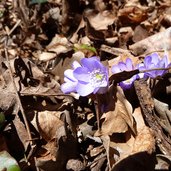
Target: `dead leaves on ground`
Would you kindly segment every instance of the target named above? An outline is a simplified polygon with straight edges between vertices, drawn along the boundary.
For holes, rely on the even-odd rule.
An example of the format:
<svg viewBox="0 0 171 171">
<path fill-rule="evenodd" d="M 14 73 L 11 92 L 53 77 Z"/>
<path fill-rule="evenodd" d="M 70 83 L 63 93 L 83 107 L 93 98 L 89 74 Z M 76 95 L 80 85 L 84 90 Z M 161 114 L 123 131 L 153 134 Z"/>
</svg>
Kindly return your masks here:
<svg viewBox="0 0 171 171">
<path fill-rule="evenodd" d="M 125 170 L 152 170 L 155 166 L 155 146 L 159 141 L 151 128 L 147 124 L 143 117 L 143 113 L 140 108 L 140 105 L 136 106 L 138 99 L 134 98 L 136 96 L 134 91 L 124 92 L 116 86 L 112 84 L 114 79 L 116 84 L 117 83 L 128 78 L 137 73 L 137 71 L 119 73 L 119 75 L 112 75 L 110 72 L 110 89 L 107 100 L 104 95 L 101 100 L 105 107 L 100 119 L 101 123 L 101 131 L 97 131 L 95 115 L 94 102 L 88 98 L 79 98 L 75 95 L 65 95 L 61 94 L 60 85 L 63 83 L 64 71 L 69 68 L 74 60 L 80 61 L 84 57 L 99 55 L 102 61 L 111 66 L 130 57 L 135 64 L 141 62 L 141 58 L 150 53 L 156 51 L 160 52 L 167 51 L 170 59 L 170 28 L 171 24 L 170 19 L 170 0 L 144 1 L 129 0 L 121 1 L 105 1 L 101 0 L 89 1 L 73 1 L 63 0 L 49 1 L 41 3 L 37 1 L 28 3 L 19 0 L 14 3 L 10 1 L 5 4 L 1 2 L 2 7 L 0 19 L 1 23 L 0 28 L 1 45 L 0 56 L 0 107 L 4 114 L 6 119 L 0 130 L 3 130 L 3 135 L 0 135 L 0 149 L 11 152 L 17 160 L 21 168 L 35 170 L 35 166 L 44 171 L 63 170 L 69 169 L 78 170 L 103 170 L 105 169 L 114 171 Z M 170 76 L 162 78 L 157 84 L 150 87 L 152 91 L 151 98 L 155 97 L 154 103 L 156 112 L 155 117 L 168 137 L 170 136 L 170 111 L 168 106 L 164 111 L 157 104 L 157 100 L 166 101 L 166 105 L 171 105 L 162 95 L 164 92 L 166 98 L 170 98 Z M 167 163 L 170 158 L 169 156 L 163 156 L 159 154 L 156 159 L 160 162 L 156 167 L 161 169 L 163 164 Z M 21 107 L 23 107 L 26 114 L 32 137 L 32 139 L 29 139 L 27 128 L 22 116 Z M 9 56 L 8 61 L 4 51 L 4 39 L 5 41 L 8 35 L 8 41 L 5 47 Z M 16 98 L 16 93 L 18 94 L 21 102 Z M 35 147 L 32 152 L 30 144 Z M 14 7 L 15 10 L 10 10 Z"/>
</svg>

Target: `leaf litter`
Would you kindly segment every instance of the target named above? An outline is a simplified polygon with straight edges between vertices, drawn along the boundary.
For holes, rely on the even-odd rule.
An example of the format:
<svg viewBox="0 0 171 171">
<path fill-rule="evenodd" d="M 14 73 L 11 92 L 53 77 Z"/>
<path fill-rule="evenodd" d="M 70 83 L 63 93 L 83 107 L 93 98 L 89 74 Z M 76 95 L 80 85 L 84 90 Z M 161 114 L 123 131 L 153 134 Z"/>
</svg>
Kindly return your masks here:
<svg viewBox="0 0 171 171">
<path fill-rule="evenodd" d="M 171 31 L 170 0 L 143 1 L 137 0 L 115 0 L 111 1 L 99 0 L 92 1 L 88 0 L 78 0 L 74 1 L 64 0 L 30 0 L 2 1 L 0 3 L 0 98 L 0 143 L 0 153 L 1 163 L 6 158 L 23 171 L 39 171 L 71 170 L 75 171 L 88 170 L 94 171 L 99 170 L 125 171 L 144 170 L 170 170 L 171 156 L 171 148 L 170 85 L 170 70 L 165 74 L 155 79 L 141 79 L 134 81 L 133 88 L 122 90 L 118 83 L 126 80 L 139 73 L 138 69 L 111 74 L 111 67 L 119 62 L 125 62 L 127 58 L 131 59 L 135 65 L 143 62 L 145 57 L 156 52 L 161 56 L 167 55 L 170 64 L 171 60 L 171 46 L 170 39 Z M 64 94 L 60 87 L 65 82 L 64 71 L 71 68 L 74 61 L 80 62 L 84 57 L 89 58 L 93 56 L 99 56 L 103 65 L 109 68 L 109 92 L 98 96 L 98 100 L 94 94 L 82 98 L 76 93 Z M 1 170 L 5 170 L 9 167 L 9 163 L 3 163 Z"/>
</svg>

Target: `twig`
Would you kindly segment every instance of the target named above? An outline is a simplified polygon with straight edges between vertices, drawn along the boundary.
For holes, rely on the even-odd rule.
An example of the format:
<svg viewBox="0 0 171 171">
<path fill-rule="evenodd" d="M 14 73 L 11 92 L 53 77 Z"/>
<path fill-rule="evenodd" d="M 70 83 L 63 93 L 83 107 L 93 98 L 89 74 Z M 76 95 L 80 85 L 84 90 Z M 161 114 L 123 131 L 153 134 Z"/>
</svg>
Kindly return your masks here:
<svg viewBox="0 0 171 171">
<path fill-rule="evenodd" d="M 136 58 L 143 57 L 151 54 L 157 52 L 164 52 L 164 50 L 155 50 L 150 52 L 137 56 L 136 57 Z"/>
<path fill-rule="evenodd" d="M 12 33 L 17 27 L 21 22 L 21 20 L 18 20 L 17 22 L 13 27 L 7 34 L 7 36 L 10 36 Z M 5 36 L 0 40 L 1 44 L 2 42 L 6 41 L 6 36 Z"/>
<path fill-rule="evenodd" d="M 20 92 L 20 95 L 31 96 L 63 96 L 70 97 L 74 98 L 75 97 L 71 94 L 65 94 L 61 93 L 55 94 L 50 94 L 36 93 L 30 93 Z"/>
<path fill-rule="evenodd" d="M 166 67 L 168 68 L 152 68 L 154 69 L 143 70 L 139 71 L 139 73 L 143 73 L 157 70 L 167 70 L 171 69 L 171 67 Z"/>
<path fill-rule="evenodd" d="M 106 158 L 107 154 L 106 156 L 106 153 L 102 154 L 99 158 L 97 158 L 85 167 L 89 168 L 87 167 L 89 167 L 103 158 Z"/>
<path fill-rule="evenodd" d="M 7 61 L 8 69 L 9 67 L 9 72 L 13 85 L 16 97 L 21 113 L 24 120 L 24 121 L 28 135 L 29 139 L 32 140 L 32 138 L 30 128 L 27 120 L 26 115 L 23 108 L 19 95 L 17 89 L 12 73 L 12 69 L 10 64 L 9 59 L 7 48 L 8 41 L 8 37 L 6 37 L 5 42 L 5 48 L 4 46 L 5 56 Z M 32 142 L 34 141 L 30 141 L 31 151 L 31 153 L 28 153 L 31 155 L 35 150 L 35 143 Z M 30 156 L 29 155 L 27 159 L 29 159 Z"/>
<path fill-rule="evenodd" d="M 16 23 L 7 35 L 10 36 L 12 32 L 16 29 L 21 22 L 21 20 L 18 20 Z"/>
<path fill-rule="evenodd" d="M 101 132 L 100 118 L 101 116 L 101 104 L 98 94 L 96 94 L 96 98 L 97 102 L 95 102 L 96 118 L 97 122 L 97 127 L 99 132 Z"/>
<path fill-rule="evenodd" d="M 158 122 L 156 118 L 155 119 L 154 102 L 152 98 L 150 89 L 147 84 L 147 82 L 143 79 L 139 79 L 141 80 L 136 80 L 134 83 L 135 88 L 140 104 L 141 107 L 143 112 L 143 117 L 144 115 L 145 120 L 153 131 L 156 139 L 156 142 L 158 146 L 163 154 L 171 155 L 171 143 L 164 133 L 161 126 Z"/>
</svg>

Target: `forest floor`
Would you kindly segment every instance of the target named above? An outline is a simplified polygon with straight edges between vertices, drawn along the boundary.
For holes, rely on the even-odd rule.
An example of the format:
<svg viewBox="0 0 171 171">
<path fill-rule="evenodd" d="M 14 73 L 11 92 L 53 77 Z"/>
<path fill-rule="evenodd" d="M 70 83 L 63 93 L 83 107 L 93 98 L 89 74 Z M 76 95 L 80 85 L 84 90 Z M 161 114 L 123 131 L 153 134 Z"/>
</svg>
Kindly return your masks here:
<svg viewBox="0 0 171 171">
<path fill-rule="evenodd" d="M 74 171 L 138 171 L 162 171 L 171 169 L 171 73 L 170 69 L 171 55 L 171 0 L 56 0 L 0 0 L 0 7 L 0 171 L 63 171 L 67 170 Z M 98 86 L 98 91 L 86 89 L 82 93 L 78 87 L 79 83 L 85 86 L 90 79 L 94 66 L 87 66 L 90 70 L 88 77 L 81 77 L 73 91 L 66 92 L 61 89 L 61 85 L 68 85 L 65 83 L 75 83 L 72 79 L 67 82 L 66 72 L 76 73 L 77 68 L 73 69 L 74 61 L 82 64 L 80 71 L 87 70 L 82 61 L 96 60 L 107 70 L 108 74 L 99 73 L 91 79 L 98 81 L 104 76 L 107 82 L 106 91 L 101 94 Z M 140 74 L 142 66 L 147 70 Z"/>
</svg>

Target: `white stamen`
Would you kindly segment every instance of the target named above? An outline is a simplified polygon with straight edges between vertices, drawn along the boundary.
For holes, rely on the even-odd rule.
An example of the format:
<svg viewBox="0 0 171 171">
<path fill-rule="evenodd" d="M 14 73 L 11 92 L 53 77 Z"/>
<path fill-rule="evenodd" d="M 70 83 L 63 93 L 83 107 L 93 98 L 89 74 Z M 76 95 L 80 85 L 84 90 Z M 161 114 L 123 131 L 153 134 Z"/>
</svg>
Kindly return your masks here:
<svg viewBox="0 0 171 171">
<path fill-rule="evenodd" d="M 98 87 L 103 84 L 104 84 L 105 80 L 106 82 L 106 77 L 105 73 L 101 71 L 98 69 L 95 70 L 91 72 L 90 73 L 90 83 L 91 83 L 93 87 Z"/>
</svg>

